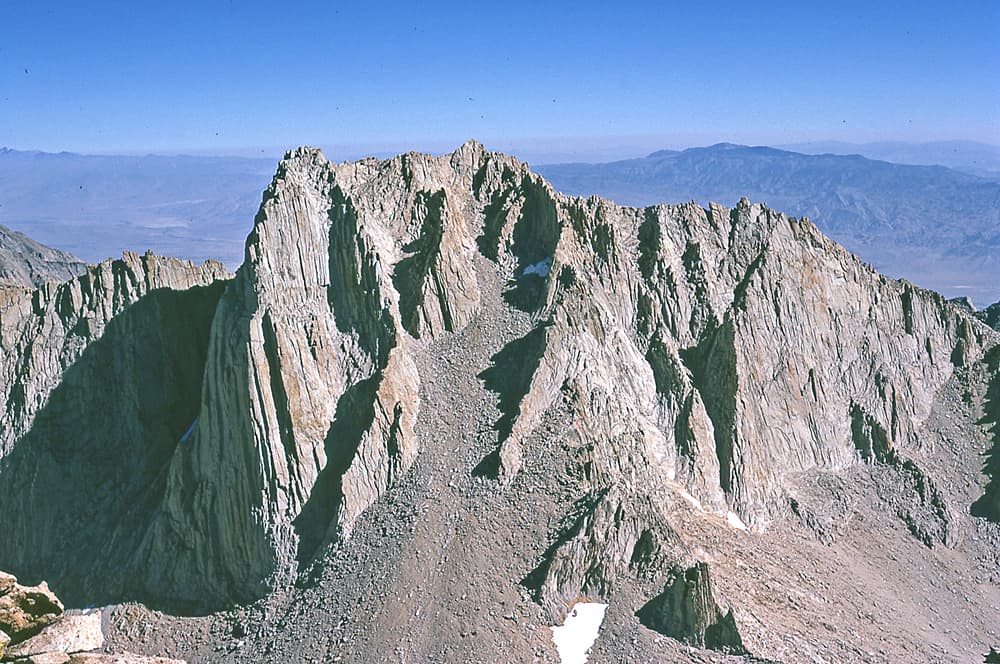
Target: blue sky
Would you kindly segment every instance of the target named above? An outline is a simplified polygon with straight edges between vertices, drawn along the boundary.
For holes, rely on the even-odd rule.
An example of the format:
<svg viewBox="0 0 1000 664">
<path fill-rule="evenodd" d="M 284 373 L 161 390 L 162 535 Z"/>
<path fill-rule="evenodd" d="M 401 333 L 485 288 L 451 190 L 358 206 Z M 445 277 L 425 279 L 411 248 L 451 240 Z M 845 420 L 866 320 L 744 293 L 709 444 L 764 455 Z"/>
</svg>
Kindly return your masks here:
<svg viewBox="0 0 1000 664">
<path fill-rule="evenodd" d="M 0 48 L 0 144 L 15 148 L 88 152 L 141 152 L 270 153 L 300 144 L 442 150 L 474 137 L 499 150 L 525 144 L 560 149 L 571 145 L 677 147 L 723 141 L 778 144 L 812 140 L 856 141 L 968 139 L 1000 144 L 1000 2 L 627 3 L 479 3 L 30 2 L 5 1 Z"/>
</svg>

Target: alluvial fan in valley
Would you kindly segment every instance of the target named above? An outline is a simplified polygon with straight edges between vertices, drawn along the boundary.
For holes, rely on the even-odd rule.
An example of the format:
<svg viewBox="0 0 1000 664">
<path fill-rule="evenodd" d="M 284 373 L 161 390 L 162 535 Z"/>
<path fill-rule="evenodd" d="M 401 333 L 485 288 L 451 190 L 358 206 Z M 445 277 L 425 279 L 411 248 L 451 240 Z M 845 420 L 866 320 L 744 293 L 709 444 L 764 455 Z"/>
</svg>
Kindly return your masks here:
<svg viewBox="0 0 1000 664">
<path fill-rule="evenodd" d="M 548 627 L 561 624 L 581 601 L 607 604 L 591 661 L 977 661 L 1000 640 L 1000 500 L 996 464 L 999 334 L 937 294 L 877 274 L 811 224 L 744 199 L 732 209 L 691 204 L 628 208 L 601 199 L 564 196 L 516 160 L 471 142 L 449 154 L 330 164 L 317 149 L 288 152 L 263 198 L 238 271 L 131 253 L 62 283 L 0 290 L 0 397 L 0 567 L 24 579 L 45 579 L 69 607 L 105 606 L 107 647 L 207 661 L 560 661 Z"/>
</svg>

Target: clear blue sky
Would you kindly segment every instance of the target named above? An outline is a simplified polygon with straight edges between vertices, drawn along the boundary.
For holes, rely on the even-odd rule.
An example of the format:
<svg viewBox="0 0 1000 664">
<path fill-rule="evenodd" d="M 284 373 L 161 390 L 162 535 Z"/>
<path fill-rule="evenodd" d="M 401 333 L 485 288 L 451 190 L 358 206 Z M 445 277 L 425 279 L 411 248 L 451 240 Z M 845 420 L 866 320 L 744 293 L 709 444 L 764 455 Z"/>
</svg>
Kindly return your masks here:
<svg viewBox="0 0 1000 664">
<path fill-rule="evenodd" d="M 451 146 L 473 136 L 502 149 L 506 144 L 587 141 L 595 145 L 639 140 L 671 147 L 722 141 L 776 144 L 810 140 L 932 140 L 962 138 L 1000 144 L 1000 2 L 680 2 L 620 3 L 492 2 L 487 3 L 299 2 L 60 2 L 0 0 L 4 11 L 0 47 L 0 144 L 16 148 L 89 152 L 182 151 L 233 152 L 307 145 Z"/>
</svg>

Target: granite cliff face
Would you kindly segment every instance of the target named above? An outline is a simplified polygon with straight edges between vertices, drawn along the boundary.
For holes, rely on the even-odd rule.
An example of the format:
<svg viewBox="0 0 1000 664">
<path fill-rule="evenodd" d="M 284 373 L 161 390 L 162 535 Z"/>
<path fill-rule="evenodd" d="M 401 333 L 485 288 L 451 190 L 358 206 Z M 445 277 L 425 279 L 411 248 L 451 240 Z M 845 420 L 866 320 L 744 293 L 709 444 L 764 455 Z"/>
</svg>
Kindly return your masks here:
<svg viewBox="0 0 1000 664">
<path fill-rule="evenodd" d="M 969 506 L 952 504 L 912 454 L 940 389 L 997 343 L 996 333 L 931 292 L 883 278 L 820 233 L 812 224 L 742 200 L 735 208 L 662 205 L 639 209 L 561 195 L 517 161 L 470 143 L 442 158 L 408 153 L 390 160 L 330 164 L 318 150 L 303 148 L 286 154 L 262 202 L 241 268 L 228 284 L 219 265 L 196 268 L 147 256 L 104 265 L 65 285 L 10 295 L 2 311 L 5 384 L 0 501 L 7 544 L 0 543 L 0 568 L 44 572 L 63 597 L 137 598 L 198 609 L 257 599 L 300 578 L 335 545 L 348 541 L 366 510 L 396 488 L 417 460 L 471 447 L 470 439 L 453 436 L 447 408 L 429 374 L 448 364 L 449 376 L 476 375 L 497 406 L 472 415 L 491 438 L 472 475 L 504 495 L 523 497 L 524 481 L 558 458 L 548 480 L 568 493 L 522 582 L 553 623 L 580 597 L 609 600 L 625 584 L 643 588 L 649 626 L 692 643 L 745 652 L 740 613 L 709 578 L 711 568 L 676 518 L 681 508 L 718 527 L 759 534 L 806 508 L 793 499 L 799 477 L 868 466 L 885 469 L 911 498 L 897 509 L 899 521 L 925 546 L 955 545 L 955 513 Z M 102 479 L 87 508 L 45 504 L 40 497 L 68 473 L 73 487 L 95 473 Z M 438 350 L 463 334 L 479 341 L 492 361 L 458 368 Z M 41 518 L 66 513 L 65 520 L 88 517 L 97 525 L 38 527 Z M 93 432 L 79 425 L 107 414 Z"/>
</svg>

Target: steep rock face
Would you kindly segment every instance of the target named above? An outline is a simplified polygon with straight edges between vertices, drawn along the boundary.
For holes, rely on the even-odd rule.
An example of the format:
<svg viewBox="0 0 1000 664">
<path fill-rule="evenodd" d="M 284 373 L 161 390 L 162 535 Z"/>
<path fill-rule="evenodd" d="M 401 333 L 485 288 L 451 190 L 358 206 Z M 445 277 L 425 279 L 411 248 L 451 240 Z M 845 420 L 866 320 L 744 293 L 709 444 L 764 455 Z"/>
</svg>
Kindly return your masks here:
<svg viewBox="0 0 1000 664">
<path fill-rule="evenodd" d="M 984 471 L 989 479 L 983 494 L 971 505 L 971 513 L 975 516 L 987 518 L 994 522 L 1000 522 L 1000 347 L 994 347 L 985 355 L 984 362 L 990 375 L 984 405 L 984 415 L 980 423 L 988 426 L 992 445 L 985 458 Z M 994 308 L 1000 309 L 996 304 Z"/>
<path fill-rule="evenodd" d="M 627 568 L 628 555 L 643 531 L 656 534 L 666 523 L 660 490 L 690 496 L 701 509 L 730 516 L 732 522 L 762 529 L 787 510 L 786 477 L 810 469 L 839 469 L 872 457 L 870 431 L 886 453 L 876 461 L 897 463 L 905 480 L 926 500 L 930 518 L 904 511 L 899 515 L 921 541 L 950 543 L 946 511 L 932 482 L 904 456 L 936 393 L 955 370 L 981 355 L 996 337 L 935 294 L 879 276 L 821 234 L 808 221 L 792 219 L 744 200 L 736 207 L 659 206 L 642 210 L 620 208 L 599 199 L 555 199 L 553 205 L 559 231 L 544 297 L 535 310 L 544 323 L 545 344 L 512 426 L 498 453 L 502 474 L 514 475 L 523 463 L 520 450 L 542 411 L 563 398 L 570 404 L 581 465 L 594 489 L 624 486 L 624 506 L 648 505 L 616 553 L 605 546 L 629 520 L 609 519 L 595 533 L 572 524 L 548 554 L 551 561 L 605 559 L 603 582 L 564 572 L 565 566 L 549 565 L 537 593 L 553 619 L 579 594 L 608 598 L 610 581 Z M 599 523 L 601 504 L 596 502 L 589 523 Z"/>
<path fill-rule="evenodd" d="M 102 493 L 143 506 L 130 511 L 115 501 L 102 504 L 101 513 L 135 515 L 118 527 L 120 556 L 80 534 L 73 545 L 90 552 L 90 571 L 127 559 L 106 590 L 200 607 L 253 599 L 296 577 L 326 544 L 349 535 L 359 515 L 392 486 L 431 440 L 418 440 L 413 430 L 420 404 L 415 352 L 477 320 L 484 302 L 483 284 L 502 278 L 505 304 L 530 314 L 534 329 L 499 349 L 479 376 L 500 402 L 495 449 L 479 467 L 509 488 L 524 471 L 538 426 L 557 409 L 568 418 L 560 443 L 573 451 L 567 474 L 579 494 L 537 567 L 523 579 L 555 622 L 578 596 L 609 598 L 624 577 L 651 578 L 689 554 L 670 525 L 669 506 L 682 499 L 737 526 L 763 529 L 788 509 L 788 476 L 810 469 L 838 470 L 860 462 L 896 464 L 937 515 L 933 486 L 905 457 L 935 393 L 957 368 L 978 359 L 996 335 L 935 294 L 885 279 L 819 233 L 813 225 L 743 200 L 733 209 L 692 204 L 638 209 L 560 195 L 524 165 L 471 143 L 443 157 L 408 154 L 390 160 L 329 164 L 316 149 L 289 152 L 266 193 L 246 248 L 246 261 L 228 287 L 182 305 L 201 312 L 189 344 L 203 353 L 179 383 L 186 399 L 175 409 L 184 426 L 141 454 L 122 442 L 97 458 L 131 455 L 130 477 L 157 476 L 152 485 Z M 70 432 L 59 428 L 36 434 L 52 460 L 75 459 Z M 922 540 L 949 542 L 944 518 L 927 521 L 906 512 Z M 41 478 L 28 451 L 18 467 Z M 37 536 L 34 548 L 51 549 L 52 533 Z M 146 433 L 101 432 L 118 442 Z M 55 553 L 45 564 L 72 576 Z M 28 312 L 26 295 L 4 310 Z M 175 342 L 163 338 L 163 358 Z M 28 428 L 31 414 L 13 418 Z M 83 407 L 109 408 L 101 399 Z"/>
<path fill-rule="evenodd" d="M 255 597 L 275 583 L 287 581 L 298 563 L 308 563 L 321 541 L 348 535 L 357 516 L 411 465 L 418 448 L 411 429 L 419 406 L 417 372 L 407 348 L 414 338 L 460 329 L 475 311 L 479 297 L 471 262 L 475 248 L 465 210 L 471 194 L 447 196 L 445 187 L 469 191 L 473 174 L 457 155 L 452 163 L 405 156 L 386 163 L 369 161 L 332 167 L 318 151 L 303 149 L 287 156 L 267 193 L 247 245 L 247 260 L 221 302 L 214 322 L 199 422 L 190 446 L 175 457 L 169 473 L 164 513 L 147 539 L 149 556 L 170 561 L 154 584 L 178 597 L 191 590 L 189 578 L 202 578 L 221 596 Z"/>
<path fill-rule="evenodd" d="M 593 419 L 598 381 L 616 387 L 600 400 L 617 402 L 608 410 L 629 413 L 637 435 L 670 441 L 659 447 L 667 474 L 680 476 L 692 493 L 708 505 L 719 506 L 721 496 L 747 522 L 763 525 L 781 508 L 781 474 L 814 467 L 843 467 L 858 458 L 851 431 L 851 412 L 861 410 L 877 420 L 895 444 L 908 445 L 936 390 L 970 355 L 980 354 L 987 333 L 964 316 L 953 315 L 940 297 L 878 276 L 805 223 L 745 202 L 732 211 L 684 206 L 631 210 L 596 201 L 565 201 L 566 226 L 554 259 L 553 272 L 573 274 L 574 286 L 561 289 L 556 278 L 550 282 L 551 340 L 528 399 L 536 406 L 554 399 L 553 386 L 577 384 L 580 420 Z M 574 228 L 573 219 L 606 220 Z M 604 236 L 605 246 L 588 246 Z"/>
<path fill-rule="evenodd" d="M 548 247 L 518 264 L 515 294 L 539 278 L 527 268 L 542 255 L 552 262 L 539 298 L 526 303 L 540 320 L 533 372 L 498 449 L 499 472 L 509 480 L 523 464 L 521 450 L 544 410 L 562 400 L 569 402 L 574 424 L 570 442 L 580 450 L 580 464 L 595 492 L 614 486 L 624 512 L 609 520 L 604 499 L 595 502 L 554 544 L 535 589 L 554 621 L 579 594 L 608 598 L 613 579 L 629 569 L 631 552 L 645 535 L 659 550 L 670 540 L 656 534 L 668 530 L 661 506 L 670 502 L 660 491 L 687 494 L 701 507 L 762 529 L 787 509 L 786 476 L 814 468 L 838 469 L 867 458 L 864 431 L 878 430 L 887 457 L 904 464 L 893 450 L 914 444 L 916 427 L 927 414 L 933 396 L 957 367 L 978 356 L 995 338 L 935 294 L 882 278 L 818 232 L 808 221 L 792 219 L 743 200 L 736 209 L 662 206 L 639 210 L 618 207 L 598 199 L 567 199 L 549 193 L 547 213 L 533 216 L 534 225 L 550 226 Z M 942 525 L 915 525 L 913 530 L 923 540 L 950 541 Z M 930 497 L 937 493 L 915 466 L 905 473 Z M 591 558 L 603 561 L 599 568 L 587 567 Z M 860 416 L 870 427 L 855 426 Z"/>
<path fill-rule="evenodd" d="M 26 287 L 38 287 L 48 281 L 63 281 L 83 274 L 87 268 L 85 263 L 70 254 L 43 245 L 20 233 L 0 225 L 0 285 L 18 285 Z"/>
</svg>

